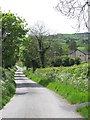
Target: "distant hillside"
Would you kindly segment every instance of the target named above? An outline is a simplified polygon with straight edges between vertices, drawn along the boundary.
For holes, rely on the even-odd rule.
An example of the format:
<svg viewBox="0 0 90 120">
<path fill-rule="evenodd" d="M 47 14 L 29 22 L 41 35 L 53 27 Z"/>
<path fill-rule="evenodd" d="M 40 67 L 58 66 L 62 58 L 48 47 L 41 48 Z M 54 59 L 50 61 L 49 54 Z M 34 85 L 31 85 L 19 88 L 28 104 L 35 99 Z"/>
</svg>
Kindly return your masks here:
<svg viewBox="0 0 90 120">
<path fill-rule="evenodd" d="M 85 51 L 87 51 L 86 48 L 86 44 L 87 46 L 89 41 L 88 38 L 88 34 L 90 33 L 76 33 L 74 34 L 60 34 L 50 35 L 47 37 L 53 41 L 53 42 L 57 42 L 61 44 L 63 46 L 68 46 L 68 43 L 71 41 L 69 40 L 73 40 L 77 42 L 78 49 Z"/>
</svg>

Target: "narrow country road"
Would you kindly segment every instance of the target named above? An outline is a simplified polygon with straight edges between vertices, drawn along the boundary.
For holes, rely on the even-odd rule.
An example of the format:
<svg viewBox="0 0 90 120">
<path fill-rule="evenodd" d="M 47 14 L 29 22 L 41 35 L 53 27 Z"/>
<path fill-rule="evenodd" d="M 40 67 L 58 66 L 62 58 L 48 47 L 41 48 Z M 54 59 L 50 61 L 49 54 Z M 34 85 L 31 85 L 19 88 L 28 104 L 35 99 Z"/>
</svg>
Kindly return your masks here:
<svg viewBox="0 0 90 120">
<path fill-rule="evenodd" d="M 66 101 L 59 96 L 53 92 L 38 84 L 30 80 L 26 77 L 23 74 L 22 69 L 18 67 L 18 69 L 15 74 L 16 88 L 16 92 L 14 96 L 7 105 L 3 108 L 2 113 L 2 117 L 5 118 L 81 118 L 81 116 L 77 113 L 75 111 L 75 107 L 66 102 Z"/>
</svg>

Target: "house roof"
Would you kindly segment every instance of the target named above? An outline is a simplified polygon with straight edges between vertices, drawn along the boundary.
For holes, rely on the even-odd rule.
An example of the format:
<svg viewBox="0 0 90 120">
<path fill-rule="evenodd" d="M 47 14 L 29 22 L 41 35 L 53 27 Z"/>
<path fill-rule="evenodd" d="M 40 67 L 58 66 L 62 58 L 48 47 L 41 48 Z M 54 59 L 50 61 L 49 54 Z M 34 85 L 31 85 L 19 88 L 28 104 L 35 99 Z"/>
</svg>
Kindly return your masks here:
<svg viewBox="0 0 90 120">
<path fill-rule="evenodd" d="M 76 49 L 78 50 L 73 50 L 75 51 L 71 50 L 67 53 L 70 54 L 71 54 L 76 51 L 79 51 L 86 55 L 90 55 L 90 52 L 86 52 Z"/>
</svg>

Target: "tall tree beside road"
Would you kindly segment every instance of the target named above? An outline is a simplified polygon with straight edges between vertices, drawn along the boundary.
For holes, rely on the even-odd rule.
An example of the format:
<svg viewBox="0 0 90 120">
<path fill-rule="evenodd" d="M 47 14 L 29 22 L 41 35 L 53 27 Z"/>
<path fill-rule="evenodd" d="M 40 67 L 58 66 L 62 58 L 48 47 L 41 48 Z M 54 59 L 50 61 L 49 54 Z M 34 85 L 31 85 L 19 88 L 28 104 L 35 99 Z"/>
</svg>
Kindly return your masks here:
<svg viewBox="0 0 90 120">
<path fill-rule="evenodd" d="M 0 8 L 0 59 L 1 63 L 0 61 L 0 66 L 2 66 L 2 13 Z"/>
<path fill-rule="evenodd" d="M 28 38 L 25 38 L 24 42 L 23 40 L 23 45 L 19 48 L 21 48 L 20 55 L 21 60 L 23 64 L 24 65 L 28 68 L 32 67 L 33 69 L 33 74 L 35 72 L 36 68 L 40 67 L 40 63 L 38 49 L 37 45 L 35 40 L 33 40 L 33 36 L 28 36 Z"/>
<path fill-rule="evenodd" d="M 7 68 L 10 67 L 15 64 L 17 57 L 18 52 L 19 50 L 19 46 L 21 42 L 23 39 L 23 38 L 26 34 L 28 30 L 26 27 L 26 23 L 25 20 L 20 18 L 20 17 L 9 12 L 7 13 L 2 13 L 2 57 L 3 67 Z"/>
<path fill-rule="evenodd" d="M 45 67 L 45 54 L 50 47 L 50 41 L 48 40 L 47 39 L 48 32 L 45 30 L 45 26 L 42 24 L 36 23 L 38 24 L 36 24 L 31 28 L 30 29 L 31 34 L 32 34 L 37 42 L 38 47 L 38 51 L 40 56 L 41 63 L 43 68 Z"/>
</svg>

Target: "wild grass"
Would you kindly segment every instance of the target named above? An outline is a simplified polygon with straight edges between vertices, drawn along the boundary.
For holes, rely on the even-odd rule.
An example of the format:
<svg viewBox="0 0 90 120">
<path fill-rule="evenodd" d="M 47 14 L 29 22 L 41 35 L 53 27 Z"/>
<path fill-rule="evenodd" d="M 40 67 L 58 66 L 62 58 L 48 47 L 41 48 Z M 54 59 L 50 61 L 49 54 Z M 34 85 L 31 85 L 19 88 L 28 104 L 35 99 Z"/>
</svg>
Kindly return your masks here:
<svg viewBox="0 0 90 120">
<path fill-rule="evenodd" d="M 85 105 L 85 106 L 77 108 L 76 111 L 80 113 L 84 118 L 88 118 L 88 120 L 90 120 L 90 105 Z"/>
</svg>

